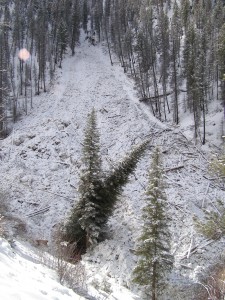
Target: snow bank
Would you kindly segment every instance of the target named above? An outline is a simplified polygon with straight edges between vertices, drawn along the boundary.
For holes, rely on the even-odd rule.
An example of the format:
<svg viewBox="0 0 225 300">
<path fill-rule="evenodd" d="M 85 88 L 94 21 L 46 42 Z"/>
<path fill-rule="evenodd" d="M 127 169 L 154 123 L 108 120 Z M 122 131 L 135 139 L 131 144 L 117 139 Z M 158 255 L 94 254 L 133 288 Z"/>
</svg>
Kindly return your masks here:
<svg viewBox="0 0 225 300">
<path fill-rule="evenodd" d="M 38 256 L 31 250 L 18 242 L 12 243 L 13 249 L 6 240 L 0 238 L 0 268 L 1 270 L 0 275 L 1 299 L 8 300 L 46 300 L 65 300 L 69 299 L 78 300 L 86 299 L 80 296 L 79 296 L 71 290 L 59 284 L 58 282 L 57 274 L 53 271 L 44 266 L 38 261 Z"/>
</svg>

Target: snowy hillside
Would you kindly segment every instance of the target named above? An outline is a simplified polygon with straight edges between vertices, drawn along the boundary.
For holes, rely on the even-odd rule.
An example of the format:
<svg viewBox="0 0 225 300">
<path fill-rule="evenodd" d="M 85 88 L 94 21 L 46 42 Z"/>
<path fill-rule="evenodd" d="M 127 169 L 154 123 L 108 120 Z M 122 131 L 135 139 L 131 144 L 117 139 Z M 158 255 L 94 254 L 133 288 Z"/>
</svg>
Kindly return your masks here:
<svg viewBox="0 0 225 300">
<path fill-rule="evenodd" d="M 137 261 L 134 251 L 141 227 L 141 210 L 144 204 L 144 195 L 152 148 L 157 145 L 162 149 L 166 178 L 166 190 L 172 218 L 172 249 L 175 256 L 175 267 L 170 279 L 170 288 L 165 294 L 163 299 L 191 299 L 183 287 L 195 280 L 197 271 L 213 262 L 217 254 L 222 253 L 223 245 L 221 241 L 208 244 L 194 231 L 192 218 L 194 214 L 202 216 L 202 208 L 209 208 L 215 200 L 224 198 L 224 188 L 211 179 L 208 173 L 208 163 L 212 154 L 220 150 L 220 127 L 223 114 L 219 105 L 213 108 L 214 116 L 209 116 L 207 122 L 211 130 L 207 137 L 208 143 L 203 147 L 194 144 L 190 118 L 186 118 L 180 128 L 164 124 L 153 117 L 148 107 L 138 101 L 132 80 L 126 77 L 115 58 L 113 67 L 101 45 L 93 47 L 82 37 L 81 45 L 74 57 L 67 56 L 63 63 L 62 69 L 58 70 L 55 80 L 48 92 L 34 98 L 34 107 L 27 116 L 22 116 L 16 124 L 12 133 L 0 143 L 1 173 L 1 190 L 3 202 L 0 208 L 0 212 L 4 213 L 7 231 L 14 239 L 21 237 L 33 244 L 39 239 L 48 239 L 50 249 L 57 225 L 65 219 L 76 199 L 84 128 L 87 116 L 93 107 L 96 109 L 99 129 L 101 134 L 101 150 L 105 169 L 109 169 L 135 145 L 147 138 L 151 138 L 151 145 L 139 164 L 136 172 L 126 187 L 114 215 L 110 220 L 110 237 L 95 248 L 93 252 L 86 254 L 83 258 L 87 271 L 88 283 L 99 289 L 106 283 L 108 287 L 106 293 L 111 294 L 113 299 L 139 299 L 139 291 L 131 282 L 131 273 Z M 192 247 L 199 245 L 196 251 L 192 255 Z M 68 300 L 71 292 L 65 289 Z M 6 257 L 0 261 L 8 264 Z M 65 295 L 59 297 L 56 299 L 67 299 Z M 34 299 L 43 299 L 35 295 Z M 132 290 L 132 294 L 127 289 Z"/>
<path fill-rule="evenodd" d="M 17 300 L 21 299 L 26 300 L 59 299 L 65 300 L 69 299 L 80 300 L 86 299 L 77 295 L 71 290 L 61 285 L 57 281 L 57 274 L 40 264 L 40 257 L 24 245 L 17 242 L 13 244 L 13 248 L 4 240 L 0 238 L 0 262 L 1 272 L 0 276 L 1 288 L 1 299 L 8 300 Z"/>
</svg>

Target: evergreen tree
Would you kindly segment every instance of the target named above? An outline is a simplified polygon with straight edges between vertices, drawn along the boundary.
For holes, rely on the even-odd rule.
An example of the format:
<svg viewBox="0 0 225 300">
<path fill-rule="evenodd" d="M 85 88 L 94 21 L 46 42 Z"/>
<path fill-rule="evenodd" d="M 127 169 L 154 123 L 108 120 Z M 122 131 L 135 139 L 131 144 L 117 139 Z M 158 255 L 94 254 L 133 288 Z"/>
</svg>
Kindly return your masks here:
<svg viewBox="0 0 225 300">
<path fill-rule="evenodd" d="M 82 20 L 83 28 L 86 34 L 87 31 L 88 17 L 88 5 L 87 0 L 84 0 L 83 3 L 83 16 Z"/>
<path fill-rule="evenodd" d="M 191 12 L 191 8 L 190 1 L 188 0 L 182 0 L 181 3 L 181 18 L 185 31 L 187 30 L 190 19 Z"/>
<path fill-rule="evenodd" d="M 137 146 L 128 154 L 125 157 L 118 165 L 113 168 L 105 178 L 102 186 L 99 192 L 101 201 L 101 209 L 99 212 L 99 218 L 101 221 L 101 227 L 103 228 L 106 224 L 109 218 L 112 214 L 114 210 L 115 204 L 117 203 L 118 199 L 122 192 L 123 187 L 128 183 L 129 177 L 134 172 L 138 162 L 146 149 L 148 145 L 149 141 L 146 141 L 141 144 Z"/>
<path fill-rule="evenodd" d="M 73 4 L 73 13 L 71 14 L 71 18 L 69 24 L 68 23 L 68 28 L 70 28 L 70 47 L 72 51 L 72 55 L 75 55 L 75 46 L 78 41 L 79 41 L 80 31 L 80 22 L 81 18 L 80 13 L 80 5 L 79 0 L 75 0 Z M 84 27 L 86 26 L 87 29 L 87 23 Z"/>
<path fill-rule="evenodd" d="M 172 65 L 171 63 L 172 71 L 170 85 L 174 91 L 173 102 L 173 119 L 176 124 L 180 123 L 179 122 L 179 92 L 180 76 L 179 72 L 180 68 L 179 69 L 180 61 L 180 50 L 181 28 L 181 24 L 180 11 L 176 1 L 175 1 L 173 9 L 173 14 L 171 22 L 170 35 L 172 49 L 171 54 L 171 59 Z"/>
<path fill-rule="evenodd" d="M 127 183 L 129 175 L 133 173 L 142 153 L 143 153 L 147 146 L 147 142 L 145 142 L 133 150 L 128 156 L 103 178 L 103 173 L 101 163 L 99 140 L 99 135 L 97 127 L 95 111 L 93 110 L 88 120 L 85 135 L 83 146 L 83 169 L 80 179 L 79 192 L 80 196 L 78 202 L 72 210 L 71 214 L 65 226 L 65 239 L 71 242 L 77 242 L 77 250 L 83 253 L 91 246 L 93 246 L 102 239 L 101 238 L 100 234 L 103 233 L 109 217 L 111 216 L 115 205 L 122 190 L 122 187 Z"/>
<path fill-rule="evenodd" d="M 165 13 L 163 9 L 161 9 L 158 18 L 158 26 L 157 39 L 160 57 L 161 57 L 160 62 L 160 71 L 162 79 L 163 100 L 163 108 L 165 120 L 167 119 L 166 114 L 166 106 L 167 108 L 169 113 L 170 113 L 169 102 L 168 104 L 167 93 L 167 92 L 168 70 L 170 61 L 169 58 L 170 58 L 169 51 L 170 46 L 169 41 L 169 25 L 168 27 L 169 22 L 167 14 Z"/>
<path fill-rule="evenodd" d="M 133 282 L 146 287 L 146 294 L 151 295 L 151 300 L 156 300 L 160 291 L 165 283 L 164 276 L 166 272 L 171 270 L 173 265 L 173 259 L 169 251 L 169 247 L 170 235 L 168 227 L 169 217 L 168 217 L 166 197 L 164 192 L 163 175 L 162 167 L 159 149 L 156 149 L 153 155 L 151 167 L 149 174 L 149 184 L 146 193 L 146 205 L 143 210 L 143 215 L 142 215 L 144 223 L 141 236 L 139 237 L 140 244 L 137 249 L 136 254 L 141 257 L 133 273 L 134 277 Z"/>
<path fill-rule="evenodd" d="M 60 22 L 57 34 L 58 46 L 59 50 L 59 65 L 60 69 L 62 67 L 62 63 L 63 55 L 66 51 L 67 46 L 68 42 L 68 34 L 66 25 L 63 19 L 61 19 Z"/>
<path fill-rule="evenodd" d="M 199 36 L 194 23 L 192 22 L 187 30 L 185 42 L 184 53 L 183 52 L 184 58 L 184 70 L 186 78 L 187 94 L 187 106 L 191 113 L 193 113 L 194 121 L 194 129 L 195 127 L 194 137 L 196 138 L 198 137 L 198 133 L 200 122 L 201 113 L 200 112 L 200 79 L 199 75 L 197 71 L 198 51 L 200 41 L 199 40 Z"/>
<path fill-rule="evenodd" d="M 97 199 L 98 199 L 97 190 L 99 190 L 101 179 L 101 160 L 99 152 L 100 150 L 100 143 L 99 134 L 97 128 L 96 114 L 93 109 L 87 121 L 87 125 L 85 131 L 85 136 L 83 146 L 83 168 L 80 180 L 79 190 L 80 198 L 77 204 L 72 211 L 71 215 L 66 225 L 66 231 L 67 239 L 71 241 L 76 241 L 80 250 L 85 250 L 91 245 L 96 243 L 99 234 L 100 228 L 98 225 L 98 221 L 96 218 L 96 213 L 100 208 Z"/>
<path fill-rule="evenodd" d="M 9 98 L 10 92 L 9 79 L 8 65 L 8 61 L 9 59 L 7 53 L 8 45 L 8 41 L 5 36 L 5 34 L 6 30 L 4 25 L 0 25 L 0 138 L 4 138 L 6 136 L 7 122 L 7 112 L 9 104 L 10 96 Z"/>
</svg>

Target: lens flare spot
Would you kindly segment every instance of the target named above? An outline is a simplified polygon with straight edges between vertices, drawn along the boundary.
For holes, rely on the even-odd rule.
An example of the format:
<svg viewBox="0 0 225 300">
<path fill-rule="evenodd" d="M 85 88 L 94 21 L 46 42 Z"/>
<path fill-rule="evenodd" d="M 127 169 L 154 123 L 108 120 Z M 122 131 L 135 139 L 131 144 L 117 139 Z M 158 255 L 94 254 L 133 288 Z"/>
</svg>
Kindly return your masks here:
<svg viewBox="0 0 225 300">
<path fill-rule="evenodd" d="M 30 54 L 28 50 L 25 48 L 24 48 L 20 50 L 18 56 L 21 60 L 25 61 L 29 59 L 30 58 Z"/>
</svg>

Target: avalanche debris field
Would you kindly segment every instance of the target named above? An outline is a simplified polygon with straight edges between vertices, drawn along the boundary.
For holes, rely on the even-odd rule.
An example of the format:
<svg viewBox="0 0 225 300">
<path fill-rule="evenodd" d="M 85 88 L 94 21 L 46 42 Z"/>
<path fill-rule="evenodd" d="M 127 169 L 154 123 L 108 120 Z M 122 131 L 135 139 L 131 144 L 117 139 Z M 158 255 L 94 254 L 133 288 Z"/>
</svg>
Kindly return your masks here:
<svg viewBox="0 0 225 300">
<path fill-rule="evenodd" d="M 203 209 L 212 209 L 217 199 L 224 199 L 224 183 L 213 179 L 213 175 L 208 173 L 208 164 L 212 154 L 217 150 L 217 146 L 202 148 L 194 143 L 190 134 L 186 134 L 182 127 L 175 127 L 166 123 L 162 123 L 152 116 L 150 108 L 139 102 L 132 80 L 127 77 L 114 58 L 113 67 L 101 46 L 94 47 L 83 41 L 74 57 L 67 57 L 48 92 L 34 98 L 34 108 L 17 122 L 12 133 L 0 143 L 1 175 L 2 211 L 6 210 L 6 221 L 10 235 L 22 235 L 30 240 L 41 239 L 51 240 L 58 224 L 63 221 L 78 197 L 77 189 L 79 180 L 79 170 L 81 166 L 82 144 L 87 116 L 94 106 L 97 113 L 98 126 L 101 137 L 101 150 L 104 167 L 106 171 L 111 168 L 135 145 L 148 138 L 151 142 L 134 175 L 130 177 L 130 182 L 125 188 L 123 194 L 109 223 L 110 233 L 109 239 L 98 245 L 92 253 L 87 253 L 84 257 L 90 277 L 94 278 L 95 274 L 99 274 L 125 287 L 130 288 L 130 276 L 137 260 L 134 251 L 141 228 L 141 210 L 144 204 L 144 193 L 147 182 L 147 175 L 151 159 L 152 151 L 156 145 L 161 148 L 165 172 L 166 192 L 171 214 L 172 250 L 175 257 L 175 267 L 170 279 L 173 284 L 169 293 L 173 293 L 173 288 L 183 282 L 188 283 L 195 279 L 200 269 L 213 262 L 223 249 L 223 241 L 212 242 L 206 240 L 197 234 L 193 226 L 193 214 L 203 217 Z"/>
</svg>

